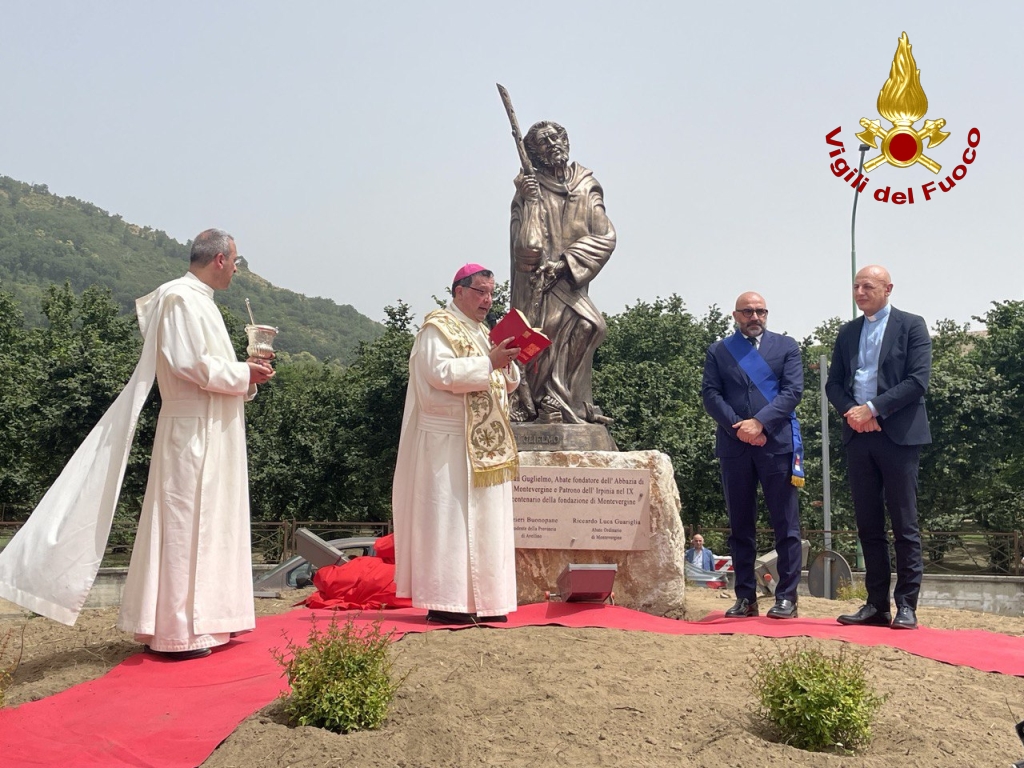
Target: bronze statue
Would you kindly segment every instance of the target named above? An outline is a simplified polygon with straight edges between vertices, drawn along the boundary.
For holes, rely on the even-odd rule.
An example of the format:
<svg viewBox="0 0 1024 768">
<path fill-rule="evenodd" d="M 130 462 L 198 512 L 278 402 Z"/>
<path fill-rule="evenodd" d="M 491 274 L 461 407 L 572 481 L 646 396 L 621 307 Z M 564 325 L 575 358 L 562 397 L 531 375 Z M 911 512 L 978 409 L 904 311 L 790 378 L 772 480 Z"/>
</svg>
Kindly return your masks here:
<svg viewBox="0 0 1024 768">
<path fill-rule="evenodd" d="M 523 169 L 515 181 L 516 191 L 511 210 L 511 305 L 522 311 L 531 325 L 541 329 L 552 341 L 552 347 L 527 364 L 518 402 L 513 404 L 513 419 L 541 423 L 606 424 L 610 421 L 593 402 L 592 383 L 593 354 L 606 335 L 606 322 L 587 294 L 590 281 L 599 273 L 615 248 L 616 234 L 605 212 L 602 188 L 589 169 L 569 160 L 569 141 L 564 127 L 546 120 L 533 125 L 522 140 L 506 92 L 502 93 L 523 159 Z"/>
</svg>

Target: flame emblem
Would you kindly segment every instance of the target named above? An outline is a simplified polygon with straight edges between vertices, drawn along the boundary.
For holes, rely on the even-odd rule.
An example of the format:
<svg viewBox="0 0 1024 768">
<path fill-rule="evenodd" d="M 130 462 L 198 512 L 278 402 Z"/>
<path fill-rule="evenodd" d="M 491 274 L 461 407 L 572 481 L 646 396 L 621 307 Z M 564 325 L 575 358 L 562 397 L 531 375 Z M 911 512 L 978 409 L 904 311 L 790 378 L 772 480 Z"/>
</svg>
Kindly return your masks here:
<svg viewBox="0 0 1024 768">
<path fill-rule="evenodd" d="M 855 135 L 864 143 L 875 149 L 879 148 L 875 139 L 881 139 L 881 154 L 864 163 L 864 171 L 869 172 L 886 162 L 896 167 L 905 168 L 919 162 L 934 173 L 938 174 L 942 166 L 923 154 L 926 139 L 930 148 L 940 145 L 950 134 L 941 130 L 946 124 L 945 119 L 926 120 L 920 130 L 915 130 L 912 124 L 926 115 L 928 100 L 920 82 L 920 71 L 917 67 L 907 33 L 902 32 L 888 78 L 879 94 L 877 104 L 878 112 L 894 126 L 884 131 L 879 120 L 860 119 L 860 124 L 865 130 Z"/>
</svg>

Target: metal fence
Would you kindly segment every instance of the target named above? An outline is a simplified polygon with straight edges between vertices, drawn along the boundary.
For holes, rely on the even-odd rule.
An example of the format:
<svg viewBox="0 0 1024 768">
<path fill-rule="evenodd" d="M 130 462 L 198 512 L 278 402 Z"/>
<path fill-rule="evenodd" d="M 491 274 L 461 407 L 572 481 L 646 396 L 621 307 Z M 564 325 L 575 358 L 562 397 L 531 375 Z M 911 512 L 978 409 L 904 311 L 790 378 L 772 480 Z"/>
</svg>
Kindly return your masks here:
<svg viewBox="0 0 1024 768">
<path fill-rule="evenodd" d="M 289 520 L 273 522 L 252 522 L 251 530 L 253 562 L 259 564 L 275 564 L 290 558 L 295 552 L 295 532 L 300 528 L 307 528 L 325 540 L 340 538 L 368 536 L 379 537 L 391 532 L 391 522 L 352 523 L 348 522 L 302 521 Z M 129 563 L 137 526 L 135 522 L 114 520 L 101 566 L 106 567 L 126 567 Z M 23 522 L 0 522 L 0 550 L 12 538 Z"/>
<path fill-rule="evenodd" d="M 925 571 L 932 574 L 967 575 L 1021 575 L 1024 549 L 1020 533 L 1014 532 L 959 531 L 921 531 Z M 831 530 L 831 550 L 840 553 L 854 571 L 863 571 L 863 562 L 859 552 L 856 530 Z M 724 554 L 727 550 L 727 539 L 731 529 L 725 527 L 694 528 L 694 533 L 700 533 L 706 538 L 706 547 L 711 542 L 721 547 Z M 826 532 L 822 530 L 803 530 L 800 536 L 810 542 L 810 560 L 825 549 Z M 766 552 L 774 549 L 774 534 L 771 528 L 758 528 L 757 533 L 757 551 Z"/>
<path fill-rule="evenodd" d="M 1024 542 L 1018 532 L 961 531 L 957 532 L 921 531 L 926 573 L 976 575 L 1021 575 Z M 296 551 L 295 532 L 300 528 L 307 528 L 325 540 L 340 538 L 387 535 L 393 529 L 390 522 L 287 521 L 253 522 L 251 526 L 253 563 L 275 564 L 291 557 Z M 102 563 L 104 567 L 128 566 L 137 524 L 127 521 L 114 521 Z M 831 530 L 831 549 L 844 557 L 854 571 L 864 570 L 858 551 L 856 530 Z M 695 528 L 693 532 L 703 534 L 710 549 L 726 553 L 729 528 L 721 527 Z M 810 558 L 824 550 L 826 532 L 821 530 L 803 530 L 801 536 L 810 541 Z M 774 548 L 774 534 L 770 528 L 761 528 L 756 530 L 758 552 L 766 552 Z M 24 523 L 0 521 L 0 550 Z"/>
</svg>

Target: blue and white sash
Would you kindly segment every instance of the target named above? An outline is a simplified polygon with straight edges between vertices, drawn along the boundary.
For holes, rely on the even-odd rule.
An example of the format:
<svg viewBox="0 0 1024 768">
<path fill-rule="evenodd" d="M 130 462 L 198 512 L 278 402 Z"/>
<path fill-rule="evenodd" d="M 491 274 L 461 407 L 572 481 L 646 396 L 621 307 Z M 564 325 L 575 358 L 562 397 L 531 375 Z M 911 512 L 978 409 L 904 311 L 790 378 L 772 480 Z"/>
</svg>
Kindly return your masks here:
<svg viewBox="0 0 1024 768">
<path fill-rule="evenodd" d="M 778 380 L 773 371 L 754 346 L 741 333 L 737 332 L 723 340 L 723 344 L 743 371 L 765 399 L 770 403 L 779 393 Z M 789 415 L 792 430 L 793 452 L 791 484 L 801 488 L 805 483 L 805 475 L 803 465 L 803 448 L 800 427 L 795 411 Z"/>
</svg>

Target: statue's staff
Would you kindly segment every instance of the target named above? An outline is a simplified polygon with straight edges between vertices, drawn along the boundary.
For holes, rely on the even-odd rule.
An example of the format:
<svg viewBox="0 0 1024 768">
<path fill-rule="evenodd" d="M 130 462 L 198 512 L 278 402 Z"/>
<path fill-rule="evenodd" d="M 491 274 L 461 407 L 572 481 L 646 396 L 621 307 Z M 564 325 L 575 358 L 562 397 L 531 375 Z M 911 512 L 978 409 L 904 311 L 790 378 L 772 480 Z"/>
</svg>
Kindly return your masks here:
<svg viewBox="0 0 1024 768">
<path fill-rule="evenodd" d="M 506 88 L 500 84 L 496 84 L 506 112 L 510 122 L 512 130 L 512 134 L 515 140 L 521 163 L 524 176 L 532 176 L 535 174 L 533 165 L 527 153 L 524 143 L 514 108 L 512 104 L 510 96 Z"/>
<path fill-rule="evenodd" d="M 534 189 L 536 189 L 535 170 L 526 150 L 516 114 L 507 89 L 502 85 L 496 83 L 498 90 L 511 125 L 512 131 L 520 158 L 524 178 L 530 179 Z M 553 265 L 545 262 L 539 268 L 535 268 L 531 277 L 531 284 L 542 293 L 552 286 L 556 278 L 553 272 Z M 546 243 L 548 238 L 546 222 L 538 209 L 537 220 Z M 531 315 L 535 315 L 539 310 L 540 294 L 535 294 L 531 301 Z M 530 192 L 524 191 L 524 198 L 529 199 L 539 199 L 531 196 Z M 531 189 L 527 185 L 526 190 Z M 539 194 L 534 191 L 533 195 Z"/>
<path fill-rule="evenodd" d="M 503 85 L 496 83 L 497 87 L 511 126 L 513 136 L 521 162 L 523 176 L 535 176 L 535 171 L 533 165 L 526 151 L 518 121 L 509 93 Z M 536 418 L 536 409 L 527 379 L 523 374 L 520 386 L 511 396 L 510 401 L 512 409 L 522 409 L 526 415 L 515 419 L 519 421 L 524 421 L 528 418 Z M 539 297 L 540 293 L 536 280 L 536 271 L 531 276 L 530 282 L 534 295 L 530 297 L 528 306 L 523 306 L 532 322 L 538 322 L 540 307 Z M 541 223 L 542 231 L 546 231 L 542 220 L 538 219 Z"/>
</svg>

